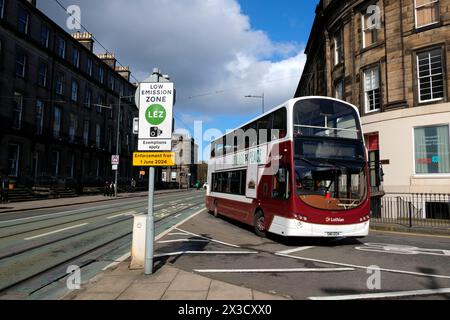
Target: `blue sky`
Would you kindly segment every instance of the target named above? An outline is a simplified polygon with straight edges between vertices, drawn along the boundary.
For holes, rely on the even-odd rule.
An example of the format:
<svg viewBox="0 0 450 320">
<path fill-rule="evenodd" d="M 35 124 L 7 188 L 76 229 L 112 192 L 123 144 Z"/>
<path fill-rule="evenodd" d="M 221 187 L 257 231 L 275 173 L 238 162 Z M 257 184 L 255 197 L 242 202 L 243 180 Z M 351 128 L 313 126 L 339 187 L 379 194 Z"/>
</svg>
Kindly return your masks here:
<svg viewBox="0 0 450 320">
<path fill-rule="evenodd" d="M 313 22 L 316 0 L 135 0 L 59 0 L 64 7 L 77 4 L 80 8 L 82 25 L 110 52 L 114 53 L 121 65 L 129 66 L 135 78 L 140 81 L 145 80 L 154 67 L 160 68 L 164 74 L 169 74 L 177 89 L 177 103 L 174 110 L 177 128 L 186 127 L 192 131 L 194 120 L 202 120 L 204 129 L 217 129 L 224 133 L 260 114 L 262 100 L 245 98 L 244 95 L 265 95 L 266 111 L 293 97 L 306 59 L 304 49 Z M 67 14 L 54 0 L 42 0 L 37 2 L 39 8 L 71 34 L 77 30 L 70 30 L 66 24 Z M 96 43 L 95 53 L 101 53 L 105 50 Z"/>
</svg>

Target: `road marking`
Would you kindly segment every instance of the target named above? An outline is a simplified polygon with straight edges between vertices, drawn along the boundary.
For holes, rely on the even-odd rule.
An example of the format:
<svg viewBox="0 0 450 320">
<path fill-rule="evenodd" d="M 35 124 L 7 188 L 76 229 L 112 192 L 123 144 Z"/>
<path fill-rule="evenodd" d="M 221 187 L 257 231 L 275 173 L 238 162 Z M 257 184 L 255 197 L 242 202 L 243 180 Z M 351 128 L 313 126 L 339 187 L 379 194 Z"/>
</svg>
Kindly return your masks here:
<svg viewBox="0 0 450 320">
<path fill-rule="evenodd" d="M 387 231 L 381 230 L 371 229 L 371 232 L 375 232 L 393 234 L 397 234 L 411 236 L 427 237 L 436 238 L 441 238 L 450 239 L 450 236 L 440 235 L 421 234 L 417 233 L 409 233 L 403 232 Z"/>
<path fill-rule="evenodd" d="M 290 268 L 286 269 L 195 269 L 194 271 L 201 273 L 289 273 L 310 272 L 331 272 L 350 271 L 354 271 L 354 268 L 293 268 L 289 269 Z"/>
<path fill-rule="evenodd" d="M 450 250 L 440 249 L 434 249 L 422 248 L 406 245 L 391 244 L 377 243 L 364 243 L 364 247 L 359 246 L 354 248 L 357 250 L 372 252 L 388 253 L 392 254 L 415 255 L 423 254 L 424 255 L 446 256 L 450 256 Z"/>
<path fill-rule="evenodd" d="M 296 252 L 303 251 L 309 249 L 314 248 L 314 246 L 301 246 L 303 247 L 293 248 L 295 249 L 290 249 L 282 251 L 280 251 L 277 253 L 284 254 L 290 254 Z"/>
<path fill-rule="evenodd" d="M 7 220 L 0 221 L 0 224 L 4 224 L 4 223 L 21 221 L 35 219 L 51 216 L 56 216 L 64 214 L 77 213 L 75 212 L 86 211 L 81 213 L 88 213 L 92 211 L 94 209 L 99 209 L 104 208 L 111 207 L 118 204 L 109 204 L 111 205 L 93 206 L 95 207 L 77 209 L 75 210 L 64 211 L 46 214 L 29 217 Z M 120 205 L 125 205 L 137 203 L 141 202 L 143 201 L 133 201 L 131 202 L 127 202 Z M 84 203 L 87 204 L 89 203 Z"/>
<path fill-rule="evenodd" d="M 174 239 L 176 240 L 171 240 L 157 241 L 157 243 L 162 244 L 167 243 L 184 242 L 205 242 L 209 243 L 209 241 L 208 240 L 192 239 Z"/>
<path fill-rule="evenodd" d="M 173 226 L 168 229 L 157 236 L 156 236 L 155 240 L 159 240 L 160 239 L 169 233 L 170 233 L 178 227 L 199 214 L 204 211 L 206 211 L 206 209 L 204 208 L 196 212 L 190 216 Z"/>
<path fill-rule="evenodd" d="M 182 236 L 186 236 L 188 234 L 184 233 L 178 233 L 174 232 L 176 233 L 168 233 L 167 235 L 175 236 L 175 235 L 179 236 L 178 235 Z"/>
<path fill-rule="evenodd" d="M 275 253 L 275 255 L 292 258 L 300 260 L 312 261 L 315 262 L 327 264 L 338 265 L 348 267 L 363 269 L 373 270 L 373 268 L 364 266 L 355 265 L 329 261 L 314 259 L 289 255 L 285 254 Z M 414 272 L 401 270 L 391 269 L 381 268 L 378 270 L 382 271 L 394 273 L 406 274 L 418 276 L 429 277 L 439 278 L 450 279 L 450 276 L 421 273 Z"/>
<path fill-rule="evenodd" d="M 107 219 L 112 219 L 117 217 L 126 216 L 130 216 L 134 214 L 137 214 L 136 211 L 132 211 L 124 213 L 111 216 L 108 216 Z"/>
<path fill-rule="evenodd" d="M 111 263 L 103 268 L 102 271 L 104 271 L 108 269 L 121 263 L 127 259 L 131 256 L 131 252 L 128 252 Z"/>
<path fill-rule="evenodd" d="M 260 252 L 254 251 L 177 251 L 179 252 L 174 252 L 159 254 L 155 254 L 154 257 L 156 258 L 160 257 L 173 256 L 187 254 L 219 254 L 217 255 L 226 254 L 233 254 L 237 255 L 250 254 L 256 254 Z"/>
<path fill-rule="evenodd" d="M 221 244 L 232 247 L 238 248 L 241 246 L 236 245 L 221 241 L 210 238 L 204 237 L 200 235 L 193 233 L 192 233 L 188 231 L 177 228 L 175 228 L 179 231 L 184 232 L 193 236 L 208 240 L 212 242 L 218 243 Z"/>
<path fill-rule="evenodd" d="M 23 240 L 30 240 L 42 237 L 56 233 L 57 233 L 68 230 L 76 228 L 87 225 L 89 223 L 83 223 L 78 225 L 77 225 L 61 229 L 60 229 L 53 231 L 42 234 L 35 236 L 26 238 Z"/>
<path fill-rule="evenodd" d="M 317 297 L 310 297 L 307 299 L 314 300 L 348 300 L 371 299 L 384 298 L 401 297 L 405 297 L 425 295 L 442 294 L 446 294 L 450 293 L 450 288 L 444 288 L 440 289 L 422 290 L 404 291 L 392 292 L 376 293 L 366 294 L 344 295 L 339 296 Z"/>
</svg>

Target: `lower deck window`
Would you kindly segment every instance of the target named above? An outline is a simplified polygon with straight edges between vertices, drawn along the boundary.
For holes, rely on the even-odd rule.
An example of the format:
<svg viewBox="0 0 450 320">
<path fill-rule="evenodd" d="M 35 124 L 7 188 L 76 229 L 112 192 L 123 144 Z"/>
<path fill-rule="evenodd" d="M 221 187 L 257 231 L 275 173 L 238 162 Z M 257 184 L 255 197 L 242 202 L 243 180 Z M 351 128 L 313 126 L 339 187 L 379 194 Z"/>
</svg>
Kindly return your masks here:
<svg viewBox="0 0 450 320">
<path fill-rule="evenodd" d="M 241 195 L 246 195 L 246 170 L 240 170 L 238 171 L 233 171 L 214 173 L 212 175 L 212 192 L 224 193 L 228 194 Z"/>
</svg>

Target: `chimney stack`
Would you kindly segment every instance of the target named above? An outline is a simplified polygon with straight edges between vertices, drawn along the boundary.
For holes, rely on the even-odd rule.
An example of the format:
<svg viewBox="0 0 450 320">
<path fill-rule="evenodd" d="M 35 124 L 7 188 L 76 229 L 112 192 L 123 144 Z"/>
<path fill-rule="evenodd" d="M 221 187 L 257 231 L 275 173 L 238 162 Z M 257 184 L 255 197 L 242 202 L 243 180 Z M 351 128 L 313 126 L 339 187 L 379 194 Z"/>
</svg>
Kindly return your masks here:
<svg viewBox="0 0 450 320">
<path fill-rule="evenodd" d="M 97 55 L 100 59 L 114 70 L 116 70 L 116 59 L 114 55 L 115 54 L 108 53 L 104 53 L 106 54 L 97 54 Z"/>
<path fill-rule="evenodd" d="M 74 39 L 75 39 L 89 50 L 91 51 L 89 52 L 93 52 L 93 47 L 94 41 L 92 38 L 92 34 L 87 32 L 81 32 L 79 31 L 73 34 L 72 35 Z"/>
<path fill-rule="evenodd" d="M 115 71 L 121 76 L 129 82 L 130 80 L 130 71 L 128 66 L 124 67 L 120 66 L 116 66 Z"/>
</svg>

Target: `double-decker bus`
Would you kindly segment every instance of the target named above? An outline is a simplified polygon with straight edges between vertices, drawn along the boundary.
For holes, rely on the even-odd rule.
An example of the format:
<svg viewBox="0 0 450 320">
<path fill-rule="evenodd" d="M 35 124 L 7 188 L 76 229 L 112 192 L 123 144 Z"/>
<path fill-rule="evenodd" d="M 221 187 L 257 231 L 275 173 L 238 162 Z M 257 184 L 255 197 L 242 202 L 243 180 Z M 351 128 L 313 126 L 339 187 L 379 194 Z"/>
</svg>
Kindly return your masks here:
<svg viewBox="0 0 450 320">
<path fill-rule="evenodd" d="M 363 237 L 368 235 L 370 218 L 370 202 L 367 157 L 358 109 L 354 106 L 343 101 L 325 97 L 306 97 L 291 100 L 219 138 L 211 143 L 211 155 L 208 167 L 208 183 L 206 199 L 206 208 L 216 216 L 222 215 L 253 226 L 257 235 L 264 237 L 267 232 L 289 237 Z"/>
</svg>

